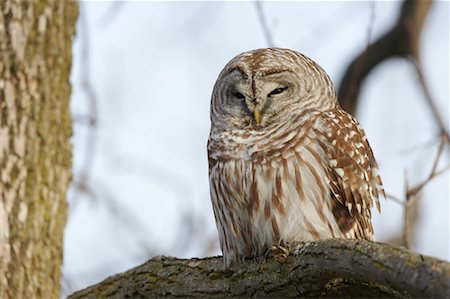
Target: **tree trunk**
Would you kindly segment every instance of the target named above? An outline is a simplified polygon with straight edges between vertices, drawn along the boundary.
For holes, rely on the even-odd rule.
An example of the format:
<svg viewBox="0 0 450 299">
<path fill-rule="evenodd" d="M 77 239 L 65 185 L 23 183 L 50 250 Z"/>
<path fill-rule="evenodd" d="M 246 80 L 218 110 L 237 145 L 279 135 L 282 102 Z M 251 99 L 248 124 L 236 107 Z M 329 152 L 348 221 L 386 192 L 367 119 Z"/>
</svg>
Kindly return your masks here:
<svg viewBox="0 0 450 299">
<path fill-rule="evenodd" d="M 71 146 L 69 141 L 72 131 L 69 103 L 71 88 L 69 80 L 71 65 L 71 44 L 78 12 L 76 1 L 50 0 L 0 0 L 0 298 L 59 298 L 64 226 L 66 222 L 66 191 L 71 178 Z"/>
<path fill-rule="evenodd" d="M 131 298 L 186 297 L 213 298 L 238 297 L 273 298 L 322 297 L 380 298 L 429 297 L 450 298 L 450 264 L 430 257 L 426 257 L 408 250 L 383 244 L 360 240 L 329 239 L 315 242 L 304 243 L 295 256 L 289 256 L 283 265 L 271 258 L 265 260 L 249 262 L 244 265 L 239 265 L 224 271 L 222 258 L 218 257 L 199 259 L 184 260 L 168 257 L 156 257 L 137 267 L 109 278 L 98 284 L 70 295 L 68 299 L 89 298 Z"/>
</svg>

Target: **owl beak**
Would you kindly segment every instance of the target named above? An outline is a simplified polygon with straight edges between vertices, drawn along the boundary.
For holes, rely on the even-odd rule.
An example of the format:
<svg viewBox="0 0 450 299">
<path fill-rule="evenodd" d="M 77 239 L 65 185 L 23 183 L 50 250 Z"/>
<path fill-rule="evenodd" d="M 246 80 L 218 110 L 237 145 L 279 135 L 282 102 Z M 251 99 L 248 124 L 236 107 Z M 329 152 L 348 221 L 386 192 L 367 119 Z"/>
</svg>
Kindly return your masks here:
<svg viewBox="0 0 450 299">
<path fill-rule="evenodd" d="M 259 125 L 261 121 L 261 109 L 262 111 L 260 104 L 261 104 L 259 99 L 257 98 L 252 98 L 248 100 L 246 100 L 247 107 L 248 107 L 250 111 L 253 111 L 253 116 L 255 121 L 257 125 Z"/>
<path fill-rule="evenodd" d="M 261 116 L 260 112 L 258 108 L 255 108 L 254 113 L 254 118 L 255 120 L 257 125 L 259 125 L 261 120 Z"/>
</svg>

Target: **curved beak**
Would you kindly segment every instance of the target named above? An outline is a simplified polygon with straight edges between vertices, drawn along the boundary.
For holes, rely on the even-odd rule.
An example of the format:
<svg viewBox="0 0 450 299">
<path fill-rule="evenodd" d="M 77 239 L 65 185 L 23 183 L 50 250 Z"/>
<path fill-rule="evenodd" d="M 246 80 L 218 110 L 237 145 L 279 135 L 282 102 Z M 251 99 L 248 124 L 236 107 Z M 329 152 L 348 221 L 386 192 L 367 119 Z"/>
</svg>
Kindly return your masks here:
<svg viewBox="0 0 450 299">
<path fill-rule="evenodd" d="M 261 115 L 260 111 L 256 106 L 254 111 L 253 115 L 254 113 L 254 118 L 256 122 L 257 125 L 259 125 L 261 120 Z"/>
</svg>

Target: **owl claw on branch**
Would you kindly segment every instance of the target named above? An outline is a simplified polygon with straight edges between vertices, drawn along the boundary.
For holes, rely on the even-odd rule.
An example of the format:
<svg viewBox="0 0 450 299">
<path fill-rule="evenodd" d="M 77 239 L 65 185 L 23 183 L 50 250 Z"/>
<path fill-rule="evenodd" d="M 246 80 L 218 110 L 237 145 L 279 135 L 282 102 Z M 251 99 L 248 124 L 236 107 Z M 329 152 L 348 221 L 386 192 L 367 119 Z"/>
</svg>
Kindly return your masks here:
<svg viewBox="0 0 450 299">
<path fill-rule="evenodd" d="M 284 264 L 286 260 L 289 255 L 289 250 L 286 248 L 280 245 L 272 245 L 272 246 L 269 250 L 270 254 L 275 258 L 275 260 L 281 264 Z"/>
</svg>

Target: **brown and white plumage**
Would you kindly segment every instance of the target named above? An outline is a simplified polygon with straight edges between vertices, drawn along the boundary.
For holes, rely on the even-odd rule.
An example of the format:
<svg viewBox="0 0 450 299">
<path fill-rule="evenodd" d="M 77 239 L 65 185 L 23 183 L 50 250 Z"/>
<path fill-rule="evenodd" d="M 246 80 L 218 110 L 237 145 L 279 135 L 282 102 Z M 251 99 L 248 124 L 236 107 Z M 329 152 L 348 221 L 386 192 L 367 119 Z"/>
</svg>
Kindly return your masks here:
<svg viewBox="0 0 450 299">
<path fill-rule="evenodd" d="M 340 108 L 331 81 L 325 72 L 314 62 L 302 54 L 286 49 L 271 48 L 251 51 L 239 55 L 229 62 L 219 76 L 213 91 L 211 106 L 211 130 L 208 143 L 209 171 L 211 198 L 225 263 L 229 265 L 245 257 L 261 256 L 273 245 L 329 238 L 355 238 L 373 240 L 373 231 L 371 223 L 371 209 L 374 199 L 379 209 L 378 195 L 384 192 L 375 159 L 364 132 L 355 119 Z"/>
</svg>

